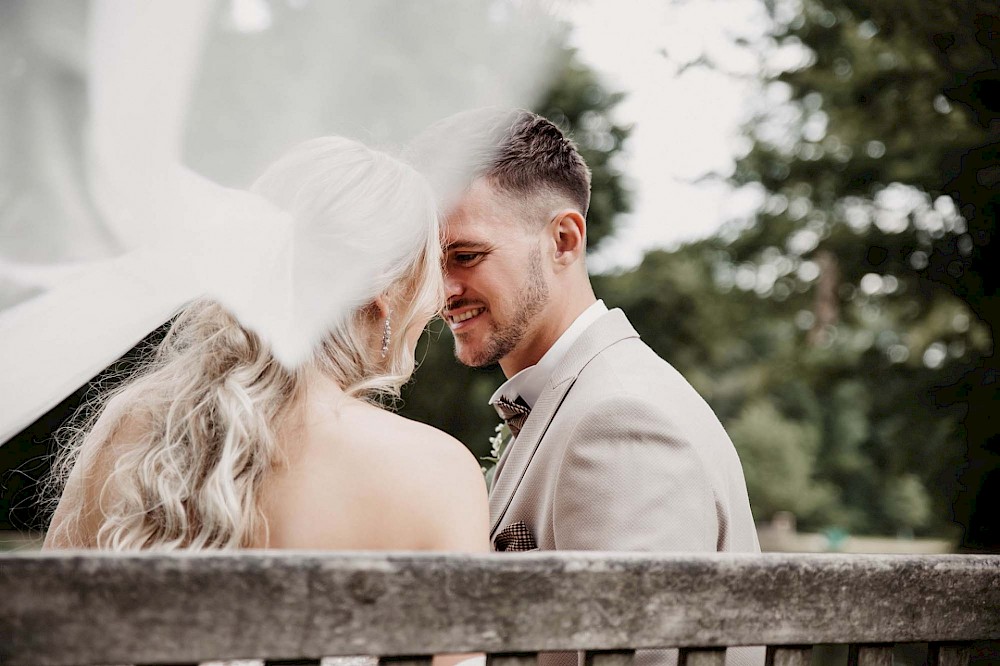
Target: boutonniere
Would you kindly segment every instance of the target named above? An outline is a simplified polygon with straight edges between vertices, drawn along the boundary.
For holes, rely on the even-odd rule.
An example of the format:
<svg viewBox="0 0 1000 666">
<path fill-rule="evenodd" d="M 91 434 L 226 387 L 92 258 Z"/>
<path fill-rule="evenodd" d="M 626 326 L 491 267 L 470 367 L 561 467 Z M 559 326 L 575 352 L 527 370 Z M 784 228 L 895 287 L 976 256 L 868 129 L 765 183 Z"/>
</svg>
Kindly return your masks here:
<svg viewBox="0 0 1000 666">
<path fill-rule="evenodd" d="M 511 431 L 505 423 L 499 423 L 495 429 L 495 435 L 489 439 L 491 446 L 490 454 L 481 458 L 482 461 L 489 464 L 481 467 L 488 489 L 492 490 L 493 482 L 497 464 L 513 437 Z"/>
</svg>

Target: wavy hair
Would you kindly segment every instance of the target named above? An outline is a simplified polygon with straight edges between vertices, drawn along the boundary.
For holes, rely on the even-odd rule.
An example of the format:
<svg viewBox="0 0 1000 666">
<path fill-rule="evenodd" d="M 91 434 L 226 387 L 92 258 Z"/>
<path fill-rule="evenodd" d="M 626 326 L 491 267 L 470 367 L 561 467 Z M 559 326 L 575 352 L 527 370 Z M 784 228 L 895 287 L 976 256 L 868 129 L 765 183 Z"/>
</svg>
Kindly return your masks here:
<svg viewBox="0 0 1000 666">
<path fill-rule="evenodd" d="M 263 337 L 242 326 L 221 304 L 207 299 L 192 303 L 176 317 L 162 343 L 120 387 L 101 394 L 87 406 L 91 416 L 69 431 L 55 463 L 50 492 L 54 498 L 63 492 L 74 468 L 96 480 L 99 490 L 91 505 L 82 500 L 67 506 L 56 529 L 63 540 L 74 545 L 116 550 L 242 548 L 267 540 L 267 522 L 259 503 L 262 485 L 282 456 L 279 429 L 306 390 L 306 372 L 316 370 L 333 379 L 348 395 L 382 405 L 396 398 L 415 368 L 414 354 L 403 333 L 429 320 L 442 304 L 441 253 L 434 197 L 426 181 L 405 163 L 344 138 L 329 137 L 304 143 L 269 167 L 251 189 L 291 215 L 297 228 L 357 232 L 376 267 L 376 277 L 357 300 L 363 304 L 338 320 L 303 366 L 289 370 L 276 361 Z M 392 329 L 401 334 L 391 336 L 387 353 L 381 354 L 384 317 L 374 301 L 379 296 L 390 310 Z M 101 515 L 97 534 L 83 535 L 79 528 L 88 510 Z"/>
</svg>

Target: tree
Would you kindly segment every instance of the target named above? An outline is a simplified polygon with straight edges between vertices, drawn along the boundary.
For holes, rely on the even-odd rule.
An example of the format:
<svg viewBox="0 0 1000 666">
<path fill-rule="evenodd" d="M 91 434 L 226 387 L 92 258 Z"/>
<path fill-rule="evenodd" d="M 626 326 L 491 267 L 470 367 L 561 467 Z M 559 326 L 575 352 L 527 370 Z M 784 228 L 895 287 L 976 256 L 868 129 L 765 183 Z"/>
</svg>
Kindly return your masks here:
<svg viewBox="0 0 1000 666">
<path fill-rule="evenodd" d="M 811 307 L 814 345 L 837 346 L 835 339 L 867 331 L 875 336 L 861 358 L 877 428 L 863 438 L 878 463 L 893 466 L 924 464 L 919 475 L 925 485 L 941 484 L 950 496 L 955 519 L 964 526 L 963 547 L 970 549 L 1000 549 L 1000 520 L 987 507 L 996 505 L 1000 491 L 1000 427 L 995 416 L 998 365 L 993 342 L 1000 318 L 993 236 L 1000 203 L 1000 134 L 1000 77 L 997 70 L 1000 22 L 994 2 L 894 0 L 876 3 L 858 0 L 768 1 L 775 27 L 765 50 L 786 49 L 802 55 L 798 66 L 771 76 L 765 85 L 770 104 L 747 127 L 753 149 L 739 162 L 735 182 L 762 185 L 767 198 L 752 228 L 743 231 L 727 249 L 733 266 L 765 267 L 764 253 L 776 252 L 808 272 L 789 273 L 791 291 L 815 280 L 833 285 L 824 301 Z M 913 481 L 904 481 L 889 493 L 896 498 L 912 496 Z M 844 466 L 840 483 L 856 484 L 863 473 Z"/>
</svg>

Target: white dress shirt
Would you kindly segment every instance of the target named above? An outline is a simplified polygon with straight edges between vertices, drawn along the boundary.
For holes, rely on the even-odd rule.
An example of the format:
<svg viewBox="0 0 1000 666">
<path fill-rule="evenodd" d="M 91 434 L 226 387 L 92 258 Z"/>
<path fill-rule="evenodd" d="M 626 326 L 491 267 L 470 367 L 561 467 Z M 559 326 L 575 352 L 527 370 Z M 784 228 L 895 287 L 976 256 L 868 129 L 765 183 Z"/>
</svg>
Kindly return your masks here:
<svg viewBox="0 0 1000 666">
<path fill-rule="evenodd" d="M 598 300 L 577 317 L 577 318 L 548 350 L 536 364 L 523 369 L 500 386 L 490 399 L 489 404 L 493 405 L 499 397 L 503 396 L 512 401 L 519 397 L 531 407 L 535 404 L 557 364 L 565 355 L 576 340 L 583 334 L 586 329 L 602 316 L 607 313 L 608 309 L 602 300 Z"/>
</svg>

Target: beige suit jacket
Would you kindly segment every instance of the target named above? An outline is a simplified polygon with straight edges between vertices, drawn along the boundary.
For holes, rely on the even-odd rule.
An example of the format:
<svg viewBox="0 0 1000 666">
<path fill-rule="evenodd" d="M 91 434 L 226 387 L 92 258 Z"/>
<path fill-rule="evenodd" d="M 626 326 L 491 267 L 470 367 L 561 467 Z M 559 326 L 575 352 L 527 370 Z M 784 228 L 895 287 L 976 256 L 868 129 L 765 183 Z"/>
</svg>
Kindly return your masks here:
<svg viewBox="0 0 1000 666">
<path fill-rule="evenodd" d="M 497 536 L 514 523 L 523 523 L 538 549 L 682 552 L 760 552 L 740 460 L 729 438 L 711 408 L 673 367 L 645 345 L 620 309 L 603 315 L 576 340 L 554 371 L 519 434 L 501 457 L 490 496 L 491 540 L 497 549 Z M 756 650 L 748 660 L 744 650 L 730 650 L 729 664 L 760 663 Z M 638 657 L 638 662 L 665 663 L 674 658 L 661 652 Z M 575 663 L 575 659 L 552 655 L 547 664 Z"/>
</svg>

